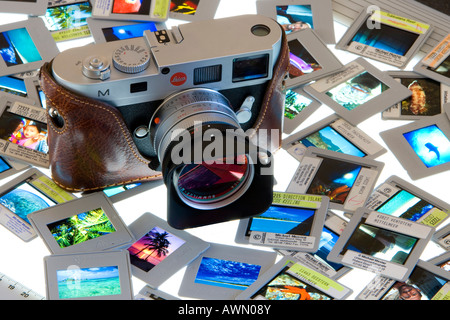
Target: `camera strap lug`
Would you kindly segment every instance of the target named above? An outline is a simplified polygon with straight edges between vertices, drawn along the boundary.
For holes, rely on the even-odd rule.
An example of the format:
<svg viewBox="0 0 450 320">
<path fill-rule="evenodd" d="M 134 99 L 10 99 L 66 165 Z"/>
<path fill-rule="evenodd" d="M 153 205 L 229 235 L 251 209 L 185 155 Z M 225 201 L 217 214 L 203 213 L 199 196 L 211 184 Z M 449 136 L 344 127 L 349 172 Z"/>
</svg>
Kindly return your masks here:
<svg viewBox="0 0 450 320">
<path fill-rule="evenodd" d="M 48 114 L 50 118 L 54 125 L 58 128 L 62 128 L 64 125 L 64 121 L 63 117 L 59 114 L 58 110 L 53 107 L 50 107 L 48 110 Z"/>
</svg>

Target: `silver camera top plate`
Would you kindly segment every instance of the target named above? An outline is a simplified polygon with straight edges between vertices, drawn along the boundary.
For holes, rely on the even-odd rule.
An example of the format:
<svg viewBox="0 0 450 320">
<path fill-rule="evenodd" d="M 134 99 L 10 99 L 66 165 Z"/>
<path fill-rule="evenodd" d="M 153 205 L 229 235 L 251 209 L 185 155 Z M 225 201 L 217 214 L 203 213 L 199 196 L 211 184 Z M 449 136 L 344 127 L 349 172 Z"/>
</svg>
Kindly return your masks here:
<svg viewBox="0 0 450 320">
<path fill-rule="evenodd" d="M 56 56 L 53 62 L 53 73 L 58 83 L 67 88 L 88 97 L 101 100 L 117 107 L 163 99 L 171 93 L 194 87 L 205 87 L 217 90 L 236 88 L 264 83 L 272 78 L 272 69 L 277 60 L 281 45 L 282 29 L 273 19 L 259 15 L 245 15 L 228 18 L 194 22 L 182 25 L 170 31 L 146 32 L 143 38 L 137 38 L 70 49 Z M 124 62 L 132 67 L 148 59 L 148 65 L 143 72 L 139 69 L 130 73 L 117 70 L 112 60 L 123 62 L 124 53 L 128 55 L 132 55 L 136 58 Z M 99 73 L 98 79 L 87 78 L 81 70 L 86 67 L 86 59 L 88 64 L 94 60 L 94 68 L 102 68 L 97 62 L 104 61 L 105 70 Z M 210 81 L 197 81 L 204 78 L 214 72 Z M 102 72 L 109 73 L 103 76 Z"/>
</svg>

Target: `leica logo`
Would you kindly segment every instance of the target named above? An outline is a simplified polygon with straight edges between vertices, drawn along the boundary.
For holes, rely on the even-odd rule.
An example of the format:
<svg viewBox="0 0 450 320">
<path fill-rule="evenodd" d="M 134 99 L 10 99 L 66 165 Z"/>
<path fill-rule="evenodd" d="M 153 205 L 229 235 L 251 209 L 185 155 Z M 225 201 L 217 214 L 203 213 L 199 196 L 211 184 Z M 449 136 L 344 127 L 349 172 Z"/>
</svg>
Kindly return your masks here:
<svg viewBox="0 0 450 320">
<path fill-rule="evenodd" d="M 186 74 L 181 72 L 178 72 L 173 75 L 170 80 L 170 83 L 175 86 L 179 86 L 184 84 L 186 82 L 187 78 Z"/>
</svg>

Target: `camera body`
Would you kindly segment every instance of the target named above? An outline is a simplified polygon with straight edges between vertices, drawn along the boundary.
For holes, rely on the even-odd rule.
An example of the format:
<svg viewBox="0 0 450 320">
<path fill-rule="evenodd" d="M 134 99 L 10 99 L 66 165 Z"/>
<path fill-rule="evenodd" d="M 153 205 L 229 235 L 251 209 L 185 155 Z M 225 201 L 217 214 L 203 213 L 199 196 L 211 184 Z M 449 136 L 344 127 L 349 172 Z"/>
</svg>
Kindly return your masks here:
<svg viewBox="0 0 450 320">
<path fill-rule="evenodd" d="M 253 216 L 265 212 L 272 202 L 274 180 L 270 142 L 255 140 L 255 134 L 274 127 L 278 139 L 281 133 L 284 96 L 281 85 L 289 64 L 286 37 L 276 20 L 261 15 L 244 15 L 235 17 L 186 23 L 168 30 L 146 31 L 143 37 L 75 48 L 62 52 L 43 71 L 43 88 L 49 98 L 49 116 L 52 171 L 61 186 L 66 182 L 84 188 L 84 179 L 89 190 L 100 189 L 117 181 L 144 181 L 149 178 L 145 171 L 161 172 L 167 188 L 168 221 L 171 226 L 182 229 Z M 63 150 L 70 142 L 71 150 Z M 249 199 L 259 198 L 256 203 Z"/>
<path fill-rule="evenodd" d="M 280 52 L 282 30 L 274 20 L 260 15 L 244 15 L 236 17 L 195 22 L 180 25 L 171 29 L 154 32 L 145 31 L 144 37 L 85 46 L 64 51 L 54 59 L 52 65 L 54 77 L 59 84 L 79 94 L 105 102 L 117 108 L 121 112 L 137 146 L 142 155 L 149 158 L 156 157 L 154 147 L 136 131 L 149 126 L 152 116 L 163 101 L 174 93 L 193 88 L 210 88 L 223 94 L 237 113 L 248 96 L 255 98 L 251 114 L 246 116 L 248 120 L 240 125 L 244 131 L 251 127 L 258 115 L 267 83 L 272 77 L 273 68 Z"/>
</svg>

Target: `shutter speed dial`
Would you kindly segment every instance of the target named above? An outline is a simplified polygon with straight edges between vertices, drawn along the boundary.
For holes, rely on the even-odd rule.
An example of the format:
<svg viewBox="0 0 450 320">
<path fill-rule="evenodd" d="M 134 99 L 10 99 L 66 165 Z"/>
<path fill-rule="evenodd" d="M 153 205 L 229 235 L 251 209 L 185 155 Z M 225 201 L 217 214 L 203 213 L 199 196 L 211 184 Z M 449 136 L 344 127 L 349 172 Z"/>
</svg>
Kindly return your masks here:
<svg viewBox="0 0 450 320">
<path fill-rule="evenodd" d="M 113 64 L 116 69 L 122 72 L 132 74 L 141 72 L 145 70 L 148 66 L 150 62 L 150 54 L 148 48 L 137 45 L 132 45 L 128 45 L 122 46 L 115 50 L 112 57 Z"/>
</svg>

